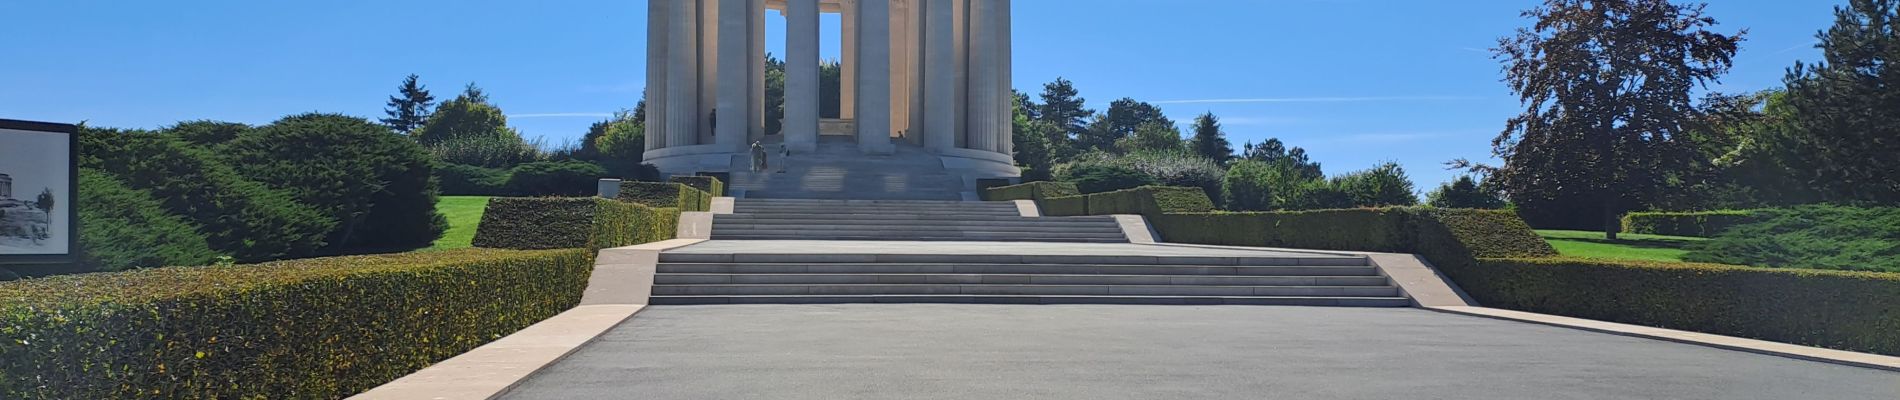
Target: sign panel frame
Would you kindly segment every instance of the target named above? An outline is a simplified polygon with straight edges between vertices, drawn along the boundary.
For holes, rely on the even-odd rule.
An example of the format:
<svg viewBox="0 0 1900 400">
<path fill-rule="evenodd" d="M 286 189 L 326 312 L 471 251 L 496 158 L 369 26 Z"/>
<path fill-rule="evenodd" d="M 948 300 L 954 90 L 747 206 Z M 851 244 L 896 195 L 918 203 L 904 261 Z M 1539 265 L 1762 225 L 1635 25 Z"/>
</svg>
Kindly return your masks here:
<svg viewBox="0 0 1900 400">
<path fill-rule="evenodd" d="M 78 186 L 79 174 L 78 168 L 79 146 L 77 125 L 46 122 L 0 119 L 0 131 L 21 131 L 36 133 L 63 135 L 67 146 L 65 157 L 66 193 L 55 193 L 54 214 L 64 214 L 67 227 L 50 226 L 55 236 L 64 236 L 66 247 L 63 253 L 42 253 L 10 254 L 0 253 L 0 266 L 59 264 L 76 265 L 82 250 L 79 244 L 79 232 L 81 225 L 78 215 L 79 190 Z M 11 187 L 14 196 L 38 196 L 41 189 L 24 189 Z M 21 154 L 18 149 L 0 148 L 0 157 L 8 153 Z M 4 132 L 0 132 L 0 146 L 11 146 L 6 137 Z M 50 221 L 58 221 L 49 218 L 48 225 L 55 225 Z M 27 152 L 40 151 L 28 149 Z M 21 195 L 23 189 L 27 194 Z"/>
</svg>

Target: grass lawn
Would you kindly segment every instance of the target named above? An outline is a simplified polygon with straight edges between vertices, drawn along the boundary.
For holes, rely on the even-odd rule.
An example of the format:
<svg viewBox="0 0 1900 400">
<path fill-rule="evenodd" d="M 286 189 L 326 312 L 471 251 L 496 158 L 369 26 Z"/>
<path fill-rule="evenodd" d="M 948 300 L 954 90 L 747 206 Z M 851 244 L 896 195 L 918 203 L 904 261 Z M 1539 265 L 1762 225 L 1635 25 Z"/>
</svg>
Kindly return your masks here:
<svg viewBox="0 0 1900 400">
<path fill-rule="evenodd" d="M 1680 262 L 1687 251 L 1682 248 L 1690 243 L 1707 240 L 1704 238 L 1639 234 L 1619 234 L 1618 240 L 1612 241 L 1605 239 L 1602 232 L 1557 230 L 1539 230 L 1536 232 L 1550 243 L 1562 254 L 1568 256 L 1611 259 L 1666 261 Z"/>
<path fill-rule="evenodd" d="M 441 196 L 436 206 L 437 210 L 446 216 L 449 225 L 443 237 L 434 242 L 432 246 L 424 250 L 440 250 L 466 248 L 470 246 L 490 196 Z"/>
</svg>

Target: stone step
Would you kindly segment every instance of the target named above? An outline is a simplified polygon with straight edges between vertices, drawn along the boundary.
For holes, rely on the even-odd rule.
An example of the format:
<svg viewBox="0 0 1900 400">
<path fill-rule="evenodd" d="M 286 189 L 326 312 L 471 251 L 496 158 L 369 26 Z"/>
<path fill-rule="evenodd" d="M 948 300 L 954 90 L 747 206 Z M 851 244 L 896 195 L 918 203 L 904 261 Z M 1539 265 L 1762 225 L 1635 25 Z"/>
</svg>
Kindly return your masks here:
<svg viewBox="0 0 1900 400">
<path fill-rule="evenodd" d="M 1196 275 L 1114 275 L 1092 274 L 937 274 L 930 273 L 892 274 L 822 274 L 818 273 L 776 274 L 661 273 L 655 275 L 655 285 L 788 284 L 1030 284 L 1057 285 L 1195 285 L 1218 286 L 1383 286 L 1389 283 L 1383 276 L 1248 276 Z"/>
<path fill-rule="evenodd" d="M 963 236 L 925 236 L 861 235 L 821 235 L 799 234 L 758 235 L 750 234 L 716 234 L 711 237 L 717 240 L 759 240 L 776 241 L 799 240 L 838 241 L 900 241 L 923 242 L 958 242 L 981 241 L 1014 242 L 1067 243 L 1127 243 L 1126 238 L 1090 237 L 1011 237 L 997 236 L 985 237 Z"/>
<path fill-rule="evenodd" d="M 953 200 L 963 198 L 960 193 L 947 191 L 939 192 L 912 191 L 902 192 L 867 191 L 803 191 L 799 190 L 779 191 L 753 191 L 746 188 L 745 197 L 750 198 L 801 199 L 833 199 L 842 198 L 865 199 L 906 200 Z"/>
<path fill-rule="evenodd" d="M 654 296 L 650 302 L 655 305 L 739 304 L 832 304 L 855 303 L 963 303 L 986 304 L 1120 304 L 1143 305 L 1253 305 L 1383 307 L 1410 307 L 1410 300 L 1403 297 L 1308 297 L 1304 296 L 1242 297 L 1200 296 L 1022 296 L 996 295 L 881 295 L 835 296 L 809 295 L 769 296 Z"/>
<path fill-rule="evenodd" d="M 1058 225 L 1054 226 L 1026 224 L 994 225 L 973 224 L 965 225 L 866 225 L 862 224 L 854 225 L 807 224 L 783 223 L 747 224 L 716 222 L 713 229 L 714 234 L 725 232 L 769 233 L 787 231 L 829 233 L 872 232 L 1027 232 L 1050 233 L 1094 233 L 1122 235 L 1122 231 L 1117 225 Z"/>
<path fill-rule="evenodd" d="M 847 199 L 815 200 L 809 199 L 737 199 L 734 204 L 820 204 L 827 205 L 842 204 L 846 205 L 885 204 L 908 205 L 1007 205 L 1014 207 L 1006 202 L 957 201 L 931 201 L 927 200 L 909 201 L 869 200 Z"/>
<path fill-rule="evenodd" d="M 902 263 L 898 262 L 864 263 L 781 262 L 777 263 L 691 262 L 665 261 L 657 266 L 658 274 L 865 274 L 880 275 L 903 274 L 1058 275 L 1174 276 L 1326 277 L 1381 277 L 1376 268 L 1368 265 L 1316 266 L 1267 266 L 1080 264 L 1028 263 Z"/>
<path fill-rule="evenodd" d="M 900 223 L 934 223 L 954 221 L 977 222 L 1011 222 L 1028 220 L 1048 224 L 1083 224 L 1116 223 L 1114 217 L 1104 216 L 1082 217 L 1033 217 L 1009 216 L 988 216 L 984 215 L 974 216 L 943 214 L 895 215 L 890 214 L 723 214 L 714 216 L 715 221 L 796 221 L 808 223 L 816 220 L 821 221 L 881 223 L 888 221 Z"/>
<path fill-rule="evenodd" d="M 1157 256 L 1135 255 L 1023 255 L 1001 254 L 860 254 L 838 253 L 746 253 L 734 254 L 667 252 L 659 256 L 660 263 L 777 263 L 800 264 L 852 264 L 857 263 L 880 264 L 1062 264 L 1096 266 L 1108 265 L 1159 266 L 1340 266 L 1367 267 L 1371 265 L 1366 257 L 1327 256 L 1323 257 L 1221 256 Z"/>
<path fill-rule="evenodd" d="M 776 285 L 763 284 L 733 284 L 729 285 L 653 285 L 653 295 L 686 295 L 697 296 L 720 295 L 918 295 L 960 294 L 969 295 L 1093 295 L 1100 296 L 1123 295 L 1148 296 L 1294 296 L 1399 297 L 1399 288 L 1388 286 L 1219 286 L 1195 285 L 1052 285 L 1030 284 L 803 284 Z"/>
<path fill-rule="evenodd" d="M 827 214 L 867 214 L 871 213 L 902 214 L 962 213 L 985 214 L 1020 215 L 1019 209 L 1015 207 L 976 207 L 930 206 L 911 207 L 895 206 L 816 206 L 794 205 L 734 205 L 734 213 L 804 213 Z"/>
<path fill-rule="evenodd" d="M 996 238 L 1096 238 L 1113 239 L 1125 237 L 1122 231 L 1105 229 L 1082 231 L 1076 231 L 1065 229 L 1013 229 L 902 227 L 836 229 L 805 228 L 794 226 L 768 226 L 749 228 L 725 228 L 715 227 L 712 232 L 715 238 L 726 235 L 775 235 L 856 236 L 891 237 L 893 241 L 902 236 L 935 237 Z"/>
</svg>

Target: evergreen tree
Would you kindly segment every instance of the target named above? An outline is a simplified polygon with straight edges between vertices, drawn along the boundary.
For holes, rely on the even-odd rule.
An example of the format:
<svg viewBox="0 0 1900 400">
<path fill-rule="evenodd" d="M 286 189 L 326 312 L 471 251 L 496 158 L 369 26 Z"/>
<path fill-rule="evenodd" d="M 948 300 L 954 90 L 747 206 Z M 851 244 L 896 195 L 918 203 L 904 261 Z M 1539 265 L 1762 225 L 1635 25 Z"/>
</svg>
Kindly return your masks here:
<svg viewBox="0 0 1900 400">
<path fill-rule="evenodd" d="M 1193 151 L 1202 156 L 1224 164 L 1233 158 L 1233 149 L 1230 142 L 1226 138 L 1218 119 L 1214 114 L 1208 112 L 1196 117 L 1191 129 L 1193 133 L 1190 146 Z"/>
<path fill-rule="evenodd" d="M 1836 25 L 1817 35 L 1826 61 L 1810 65 L 1798 63 L 1788 72 L 1785 82 L 1788 88 L 1786 100 L 1791 116 L 1788 126 L 1773 141 L 1784 158 L 1785 171 L 1828 202 L 1861 202 L 1886 205 L 1900 204 L 1900 147 L 1900 70 L 1891 64 L 1900 61 L 1900 0 L 1850 0 L 1847 7 L 1836 7 Z"/>
<path fill-rule="evenodd" d="M 1098 120 L 1092 121 L 1082 136 L 1077 137 L 1078 146 L 1084 151 L 1095 150 L 1114 150 L 1118 142 L 1125 138 L 1134 137 L 1142 126 L 1152 124 L 1174 127 L 1175 123 L 1163 114 L 1160 108 L 1148 103 L 1137 101 L 1131 98 L 1122 98 L 1112 102 L 1106 114 L 1101 116 Z"/>
<path fill-rule="evenodd" d="M 1044 85 L 1044 89 L 1040 95 L 1041 105 L 1036 113 L 1040 120 L 1058 128 L 1066 138 L 1079 138 L 1086 133 L 1088 118 L 1096 112 L 1086 107 L 1084 98 L 1080 97 L 1072 82 L 1059 77 L 1054 81 Z"/>
<path fill-rule="evenodd" d="M 1057 164 L 1052 156 L 1048 138 L 1058 134 L 1059 130 L 1045 122 L 1033 120 L 1023 113 L 1016 113 L 1013 122 L 1013 156 L 1017 166 L 1022 169 L 1021 174 L 1024 181 L 1039 181 L 1051 179 L 1053 165 Z"/>
<path fill-rule="evenodd" d="M 1543 5 L 1522 14 L 1535 20 L 1533 27 L 1520 28 L 1514 36 L 1502 38 L 1495 52 L 1507 73 L 1505 79 L 1525 110 L 1508 121 L 1506 129 L 1493 141 L 1495 154 L 1506 162 L 1494 175 L 1533 227 L 1600 228 L 1614 240 L 1623 211 L 1641 205 L 1694 165 L 1697 154 L 1687 130 L 1697 110 L 1691 98 L 1692 88 L 1715 80 L 1728 69 L 1741 37 L 1711 31 L 1716 21 L 1704 13 L 1705 4 L 1681 5 L 1664 0 L 1546 0 Z"/>
<path fill-rule="evenodd" d="M 827 118 L 833 119 L 841 117 L 842 65 L 837 60 L 826 60 L 821 62 L 819 70 L 820 114 L 820 118 Z"/>
<path fill-rule="evenodd" d="M 405 79 L 399 88 L 399 94 L 389 98 L 386 110 L 387 118 L 380 119 L 381 123 L 400 133 L 407 134 L 420 127 L 428 120 L 435 99 L 426 88 L 426 86 L 420 84 L 418 75 L 410 74 Z"/>
</svg>

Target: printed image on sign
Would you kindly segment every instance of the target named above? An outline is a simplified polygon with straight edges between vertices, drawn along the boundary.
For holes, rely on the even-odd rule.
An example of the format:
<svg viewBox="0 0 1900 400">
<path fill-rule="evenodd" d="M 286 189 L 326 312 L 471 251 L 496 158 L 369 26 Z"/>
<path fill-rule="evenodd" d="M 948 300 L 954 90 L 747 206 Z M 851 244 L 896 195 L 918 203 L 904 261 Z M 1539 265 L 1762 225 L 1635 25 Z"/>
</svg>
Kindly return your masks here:
<svg viewBox="0 0 1900 400">
<path fill-rule="evenodd" d="M 45 132 L 0 128 L 0 255 L 63 255 L 71 253 L 70 232 L 74 225 L 67 208 L 74 206 L 74 199 L 68 197 L 72 190 L 70 134 L 62 132 Z"/>
</svg>

